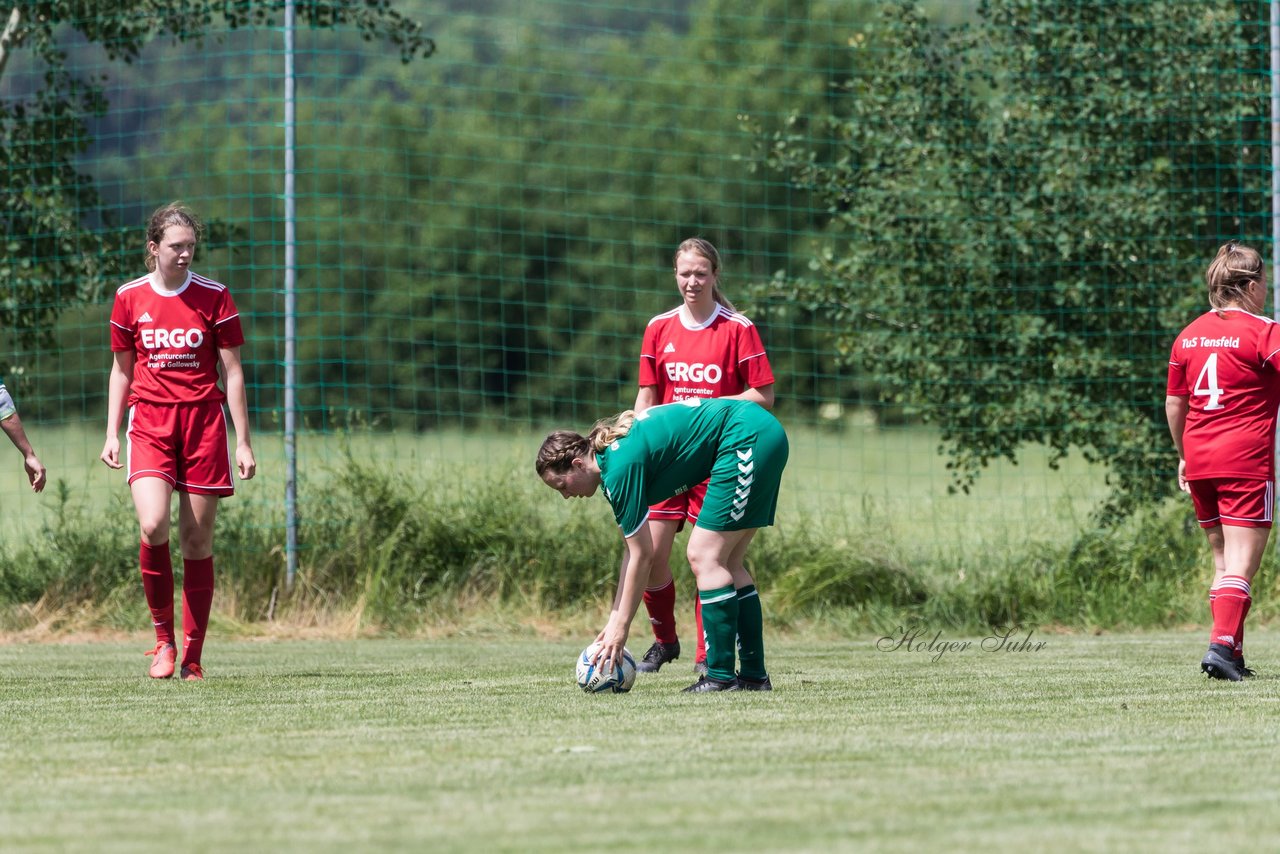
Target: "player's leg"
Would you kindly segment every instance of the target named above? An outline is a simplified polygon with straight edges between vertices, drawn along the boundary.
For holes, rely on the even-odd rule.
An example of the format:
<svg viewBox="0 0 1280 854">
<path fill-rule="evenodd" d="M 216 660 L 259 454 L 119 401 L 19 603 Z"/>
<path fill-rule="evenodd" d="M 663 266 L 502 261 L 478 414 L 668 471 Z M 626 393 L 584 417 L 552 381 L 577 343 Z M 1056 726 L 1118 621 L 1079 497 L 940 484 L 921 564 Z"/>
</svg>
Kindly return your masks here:
<svg viewBox="0 0 1280 854">
<path fill-rule="evenodd" d="M 670 556 L 676 534 L 683 524 L 682 519 L 655 518 L 652 510 L 648 525 L 654 548 L 654 555 L 648 583 L 643 593 L 643 599 L 656 640 L 637 664 L 637 670 L 641 672 L 657 672 L 663 664 L 678 658 L 680 654 L 680 645 L 676 629 L 675 607 L 676 599 L 676 589 L 670 566 Z"/>
<path fill-rule="evenodd" d="M 1273 480 L 1260 482 L 1246 482 L 1240 490 L 1242 506 L 1240 511 L 1250 515 L 1250 527 L 1270 529 L 1273 522 L 1275 501 Z M 1253 671 L 1245 665 L 1244 654 L 1245 622 L 1252 604 L 1251 588 L 1246 590 L 1243 605 L 1240 611 L 1235 634 L 1234 662 L 1244 677 L 1251 677 L 1255 675 Z M 1261 555 L 1256 557 L 1244 556 L 1245 566 L 1252 567 L 1245 582 L 1251 587 L 1252 580 L 1260 565 Z M 1221 574 L 1224 579 L 1227 574 L 1225 568 Z M 1233 556 L 1229 559 L 1234 563 L 1238 557 Z M 1215 574 L 1215 582 L 1222 580 Z M 1224 554 L 1224 561 L 1228 560 Z"/>
<path fill-rule="evenodd" d="M 707 671 L 705 637 L 702 616 L 701 599 L 695 595 L 694 599 L 695 605 L 694 609 L 695 647 L 694 671 L 696 675 L 705 675 Z M 684 494 L 688 497 L 686 516 L 688 525 L 692 527 L 696 525 L 705 497 L 708 484 L 705 480 Z"/>
<path fill-rule="evenodd" d="M 149 675 L 154 678 L 168 678 L 173 675 L 176 658 L 174 623 L 174 578 L 169 546 L 170 532 L 170 506 L 173 487 L 169 481 L 159 477 L 139 477 L 129 484 L 140 528 L 139 565 L 144 593 L 152 617 L 156 638 L 156 645 L 148 654 L 154 657 L 149 669 Z"/>
<path fill-rule="evenodd" d="M 179 535 L 184 564 L 183 609 L 185 643 L 182 658 L 182 678 L 187 679 L 203 679 L 201 658 L 214 591 L 214 567 L 213 540 L 219 497 L 233 493 L 226 418 L 222 407 L 219 403 L 205 402 L 180 407 L 180 427 L 184 451 L 179 468 Z"/>
<path fill-rule="evenodd" d="M 740 603 L 738 589 L 754 585 L 745 568 L 745 554 L 757 528 L 773 524 L 779 486 L 788 455 L 788 440 L 778 421 L 759 407 L 744 407 L 723 430 L 721 447 L 708 482 L 705 498 L 688 545 L 688 558 L 697 580 L 707 647 L 708 678 L 716 682 L 733 676 L 734 650 L 724 650 L 725 639 L 731 644 L 739 637 Z M 754 627 L 759 601 L 748 592 L 742 601 L 751 609 L 746 630 L 755 644 L 761 630 Z M 762 642 L 749 653 L 760 657 L 752 663 L 752 671 L 763 672 Z"/>
<path fill-rule="evenodd" d="M 1207 594 L 1212 624 L 1209 647 L 1201 661 L 1201 671 L 1213 678 L 1236 681 L 1242 677 L 1233 660 L 1234 651 L 1222 644 L 1216 644 L 1214 639 L 1222 629 L 1218 613 L 1217 590 L 1218 581 L 1225 573 L 1225 541 L 1222 529 L 1217 480 L 1208 479 L 1187 481 L 1197 521 L 1204 531 L 1211 550 L 1214 567 L 1214 579 Z"/>
<path fill-rule="evenodd" d="M 1223 567 L 1216 573 L 1211 593 L 1213 622 L 1210 644 L 1226 646 L 1230 649 L 1232 661 L 1241 676 L 1253 674 L 1244 665 L 1243 655 L 1244 623 L 1252 602 L 1251 587 L 1267 545 L 1270 532 L 1270 528 L 1224 525 L 1220 527 L 1223 544 Z"/>
<path fill-rule="evenodd" d="M 1201 669 L 1211 677 L 1237 681 L 1248 671 L 1243 662 L 1243 624 L 1251 603 L 1251 582 L 1258 569 L 1269 538 L 1272 512 L 1273 490 L 1270 482 L 1218 479 L 1207 481 L 1192 481 L 1190 485 L 1197 518 L 1204 529 L 1213 554 L 1214 576 L 1209 595 L 1212 624 L 1209 649 L 1202 660 Z"/>
<path fill-rule="evenodd" d="M 709 519 L 719 518 L 719 525 L 708 523 L 712 527 L 754 529 L 773 525 L 782 475 L 789 455 L 789 444 L 782 426 L 769 413 L 752 406 L 741 414 L 737 438 L 728 445 L 724 460 L 719 460 L 704 502 L 711 508 L 718 508 Z M 765 664 L 762 605 L 754 580 L 745 567 L 746 553 L 752 539 L 749 535 L 736 545 L 728 559 L 739 601 L 738 647 L 740 671 L 737 682 L 743 690 L 772 690 Z M 730 495 L 722 492 L 727 488 L 733 489 Z"/>
<path fill-rule="evenodd" d="M 1214 573 L 1207 596 L 1212 624 L 1216 624 L 1217 592 L 1218 585 L 1225 574 L 1225 541 L 1221 524 L 1217 524 L 1203 529 L 1210 548 L 1214 569 Z M 1214 633 L 1211 626 L 1210 641 L 1212 645 Z"/>
<path fill-rule="evenodd" d="M 694 625 L 696 642 L 695 648 L 694 671 L 695 675 L 706 675 L 707 671 L 706 654 L 706 642 L 703 621 L 701 599 L 695 594 L 694 603 Z"/>
<path fill-rule="evenodd" d="M 173 486 L 170 481 L 157 477 L 140 477 L 129 484 L 138 520 L 141 539 L 144 544 L 155 546 L 167 545 L 170 538 L 170 517 Z"/>
<path fill-rule="evenodd" d="M 687 555 L 698 585 L 706 640 L 708 673 L 705 678 L 716 685 L 706 690 L 723 690 L 732 683 L 736 688 L 735 663 L 735 649 L 738 632 L 739 604 L 734 570 L 730 567 L 735 555 L 744 551 L 754 533 L 754 529 L 734 531 L 715 531 L 696 526 L 690 536 Z M 701 681 L 689 689 L 696 690 Z"/>
<path fill-rule="evenodd" d="M 746 531 L 748 535 L 741 540 L 730 555 L 728 561 L 738 599 L 738 613 L 737 636 L 739 668 L 739 686 L 747 690 L 772 690 L 765 665 L 762 606 L 754 580 L 745 567 L 745 557 L 755 531 Z"/>
<path fill-rule="evenodd" d="M 214 590 L 213 536 L 217 513 L 219 496 L 214 495 L 179 493 L 179 533 L 184 569 L 182 597 L 183 605 L 184 645 L 182 661 L 182 675 L 184 679 L 203 677 L 200 661 L 208 624 Z"/>
<path fill-rule="evenodd" d="M 156 646 L 147 653 L 154 656 L 148 673 L 154 678 L 170 678 L 173 674 L 176 656 L 174 629 L 173 572 L 169 549 L 171 500 L 176 471 L 175 425 L 171 408 L 139 402 L 129 409 L 126 433 L 126 472 L 140 530 L 139 564 L 144 592 L 152 617 L 157 639 Z"/>
</svg>

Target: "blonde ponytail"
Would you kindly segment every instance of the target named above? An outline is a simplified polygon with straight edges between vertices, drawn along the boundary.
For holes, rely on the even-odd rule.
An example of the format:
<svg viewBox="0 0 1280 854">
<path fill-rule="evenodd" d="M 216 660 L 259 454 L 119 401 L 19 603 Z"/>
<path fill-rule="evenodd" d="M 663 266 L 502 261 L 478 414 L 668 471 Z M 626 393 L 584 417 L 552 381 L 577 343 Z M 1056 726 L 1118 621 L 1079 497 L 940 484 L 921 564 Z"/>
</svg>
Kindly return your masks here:
<svg viewBox="0 0 1280 854">
<path fill-rule="evenodd" d="M 1206 281 L 1211 308 L 1220 311 L 1229 307 L 1240 307 L 1248 302 L 1247 293 L 1250 285 L 1263 276 L 1263 264 L 1260 254 L 1250 247 L 1231 241 L 1218 248 L 1218 252 L 1206 271 Z"/>
<path fill-rule="evenodd" d="M 548 472 L 562 474 L 572 468 L 572 460 L 603 452 L 614 441 L 627 436 L 636 419 L 635 411 L 627 410 L 612 417 L 598 421 L 586 437 L 572 431 L 556 431 L 548 435 L 540 447 L 535 463 L 536 471 L 541 478 Z"/>
<path fill-rule="evenodd" d="M 601 453 L 615 441 L 628 435 L 636 419 L 636 412 L 632 410 L 627 410 L 610 418 L 600 420 L 593 427 L 589 433 L 587 439 L 594 453 Z"/>
</svg>

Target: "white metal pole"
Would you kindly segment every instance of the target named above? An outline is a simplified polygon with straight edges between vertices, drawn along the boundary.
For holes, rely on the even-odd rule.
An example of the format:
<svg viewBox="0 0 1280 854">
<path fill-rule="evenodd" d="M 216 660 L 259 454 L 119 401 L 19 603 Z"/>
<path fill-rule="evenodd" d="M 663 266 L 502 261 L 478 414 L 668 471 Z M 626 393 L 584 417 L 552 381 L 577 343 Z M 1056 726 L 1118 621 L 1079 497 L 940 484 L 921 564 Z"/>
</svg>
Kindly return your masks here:
<svg viewBox="0 0 1280 854">
<path fill-rule="evenodd" d="M 285 245 L 284 296 L 284 437 L 286 464 L 285 492 L 287 537 L 286 552 L 286 588 L 292 588 L 298 565 L 297 461 L 296 452 L 296 292 L 295 124 L 294 35 L 295 4 L 290 0 L 284 10 L 285 111 L 284 124 L 285 137 L 284 212 Z"/>
<path fill-rule="evenodd" d="M 1272 214 L 1272 239 L 1271 252 L 1273 264 L 1272 282 L 1273 290 L 1272 304 L 1273 316 L 1280 320 L 1280 171 L 1280 117 L 1280 0 L 1270 0 L 1270 111 Z"/>
</svg>

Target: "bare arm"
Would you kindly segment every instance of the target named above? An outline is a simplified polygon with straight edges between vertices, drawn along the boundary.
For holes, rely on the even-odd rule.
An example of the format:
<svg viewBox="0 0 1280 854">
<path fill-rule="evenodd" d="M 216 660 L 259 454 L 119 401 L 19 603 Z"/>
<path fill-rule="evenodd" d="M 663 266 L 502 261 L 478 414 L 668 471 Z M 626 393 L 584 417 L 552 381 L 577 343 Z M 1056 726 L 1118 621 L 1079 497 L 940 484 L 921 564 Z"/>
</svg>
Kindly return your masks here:
<svg viewBox="0 0 1280 854">
<path fill-rule="evenodd" d="M 1185 475 L 1186 465 L 1183 438 L 1187 416 L 1189 411 L 1189 399 L 1185 396 L 1178 396 L 1168 395 L 1166 399 L 1165 406 L 1166 416 L 1173 441 L 1179 457 L 1177 476 L 1179 489 L 1185 492 L 1190 492 Z"/>
<path fill-rule="evenodd" d="M 35 453 L 27 437 L 20 418 L 15 412 L 0 422 L 0 427 L 8 436 L 10 440 L 24 457 L 24 466 L 33 491 L 38 492 L 42 491 L 47 481 L 47 472 Z"/>
<path fill-rule="evenodd" d="M 620 660 L 628 636 L 631 623 L 637 610 L 652 567 L 654 550 L 648 524 L 643 524 L 625 543 L 626 548 L 621 562 L 618 585 L 609 622 L 598 638 L 602 645 L 596 660 L 608 662 L 603 666 L 610 667 L 614 661 Z"/>
<path fill-rule="evenodd" d="M 105 442 L 100 458 L 108 467 L 115 469 L 123 468 L 119 458 L 119 431 L 123 417 L 125 406 L 133 378 L 136 356 L 133 350 L 113 353 L 113 362 L 108 381 L 108 407 Z"/>
<path fill-rule="evenodd" d="M 772 409 L 775 401 L 774 386 L 771 382 L 770 384 L 754 388 L 749 388 L 736 395 L 726 395 L 723 399 L 736 399 L 753 401 L 766 409 Z M 640 412 L 657 404 L 659 399 L 656 386 L 641 386 L 637 395 L 634 407 L 635 412 Z"/>
<path fill-rule="evenodd" d="M 242 480 L 252 479 L 256 471 L 256 461 L 252 450 L 247 403 L 247 396 L 242 365 L 240 358 L 240 347 L 219 348 L 220 365 L 223 371 L 227 397 L 227 403 L 236 435 L 236 458 L 239 475 Z"/>
<path fill-rule="evenodd" d="M 758 404 L 767 410 L 771 410 L 775 401 L 774 388 L 774 384 L 769 384 L 754 388 L 749 388 L 739 394 L 726 396 L 726 399 L 732 399 L 749 400 Z"/>
<path fill-rule="evenodd" d="M 638 391 L 634 407 L 635 412 L 641 412 L 657 404 L 659 400 L 657 386 L 641 386 Z"/>
<path fill-rule="evenodd" d="M 10 46 L 17 29 L 21 21 L 21 9 L 20 5 L 14 5 L 2 32 L 0 32 L 0 77 L 2 77 L 10 54 Z"/>
</svg>

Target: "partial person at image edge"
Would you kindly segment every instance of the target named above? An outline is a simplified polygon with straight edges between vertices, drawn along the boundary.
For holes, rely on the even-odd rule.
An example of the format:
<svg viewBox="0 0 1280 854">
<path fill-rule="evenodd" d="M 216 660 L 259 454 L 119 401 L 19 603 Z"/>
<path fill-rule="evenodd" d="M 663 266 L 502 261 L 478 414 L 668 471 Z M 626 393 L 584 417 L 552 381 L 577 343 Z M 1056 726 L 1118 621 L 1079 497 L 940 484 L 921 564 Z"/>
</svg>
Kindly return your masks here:
<svg viewBox="0 0 1280 854">
<path fill-rule="evenodd" d="M 18 451 L 23 455 L 25 471 L 32 490 L 37 493 L 42 492 L 47 482 L 47 472 L 34 450 L 27 436 L 15 402 L 1 379 L 0 381 L 0 426 Z"/>
<path fill-rule="evenodd" d="M 1206 272 L 1210 310 L 1190 323 L 1175 339 L 1170 356 L 1165 408 L 1170 431 L 1179 456 L 1177 479 L 1179 489 L 1191 495 L 1196 517 L 1209 542 L 1215 570 L 1208 596 L 1212 623 L 1209 648 L 1201 662 L 1201 670 L 1214 679 L 1238 681 L 1253 674 L 1244 661 L 1244 624 L 1252 602 L 1251 585 L 1266 547 L 1273 521 L 1277 408 L 1280 404 L 1280 325 L 1264 315 L 1267 292 L 1266 274 L 1258 251 L 1233 241 L 1221 246 Z"/>
</svg>

